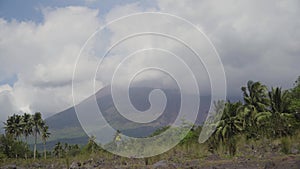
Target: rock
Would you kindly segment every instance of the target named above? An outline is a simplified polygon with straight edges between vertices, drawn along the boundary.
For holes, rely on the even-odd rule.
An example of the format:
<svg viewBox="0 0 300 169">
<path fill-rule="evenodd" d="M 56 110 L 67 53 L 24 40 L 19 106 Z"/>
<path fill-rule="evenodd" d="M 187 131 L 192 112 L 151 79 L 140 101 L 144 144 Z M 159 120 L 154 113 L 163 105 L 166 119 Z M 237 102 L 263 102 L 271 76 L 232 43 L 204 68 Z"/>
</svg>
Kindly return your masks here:
<svg viewBox="0 0 300 169">
<path fill-rule="evenodd" d="M 275 167 L 275 164 L 272 160 L 271 162 L 267 162 L 265 165 L 264 169 L 271 169 Z"/>
<path fill-rule="evenodd" d="M 42 168 L 42 165 L 39 163 L 35 162 L 31 165 L 35 168 Z"/>
<path fill-rule="evenodd" d="M 88 160 L 84 162 L 83 161 L 83 165 L 90 164 L 92 164 L 93 160 L 92 158 Z"/>
<path fill-rule="evenodd" d="M 88 165 L 84 165 L 83 168 L 86 169 L 94 169 L 95 167 L 90 164 L 86 164 Z"/>
<path fill-rule="evenodd" d="M 98 167 L 104 164 L 104 159 L 97 159 L 99 160 L 95 160 L 94 165 L 94 167 Z"/>
<path fill-rule="evenodd" d="M 13 164 L 14 165 L 7 165 L 0 168 L 2 169 L 17 169 L 17 166 Z"/>
<path fill-rule="evenodd" d="M 222 159 L 218 156 L 220 155 L 214 154 L 211 155 L 207 157 L 206 156 L 206 160 L 211 161 L 219 160 Z"/>
<path fill-rule="evenodd" d="M 297 155 L 295 154 L 299 154 L 299 151 L 297 147 L 292 147 L 291 152 L 291 153 Z"/>
<path fill-rule="evenodd" d="M 177 164 L 173 163 L 169 163 L 168 166 L 170 169 L 175 169 L 179 167 Z"/>
<path fill-rule="evenodd" d="M 78 169 L 81 165 L 81 163 L 79 162 L 72 162 L 71 166 L 70 164 L 70 169 Z"/>
<path fill-rule="evenodd" d="M 166 167 L 168 166 L 168 164 L 166 160 L 163 160 L 159 161 L 154 164 L 153 163 L 153 168 L 157 168 Z"/>
<path fill-rule="evenodd" d="M 200 162 L 199 164 L 199 160 L 193 160 L 186 162 L 185 165 L 187 167 L 193 168 L 194 167 L 199 166 Z M 176 166 L 175 163 L 174 165 Z"/>
<path fill-rule="evenodd" d="M 165 160 L 160 160 L 162 161 L 159 161 L 152 165 L 154 169 L 161 169 L 165 168 L 170 169 L 176 169 L 177 168 L 175 163 L 169 163 Z"/>
<path fill-rule="evenodd" d="M 11 165 L 8 165 L 0 167 L 0 169 L 23 169 L 23 167 L 19 167 L 14 164 L 9 164 Z"/>
<path fill-rule="evenodd" d="M 297 168 L 300 168 L 300 160 L 299 160 L 297 161 L 296 161 L 294 165 L 296 169 Z"/>
</svg>

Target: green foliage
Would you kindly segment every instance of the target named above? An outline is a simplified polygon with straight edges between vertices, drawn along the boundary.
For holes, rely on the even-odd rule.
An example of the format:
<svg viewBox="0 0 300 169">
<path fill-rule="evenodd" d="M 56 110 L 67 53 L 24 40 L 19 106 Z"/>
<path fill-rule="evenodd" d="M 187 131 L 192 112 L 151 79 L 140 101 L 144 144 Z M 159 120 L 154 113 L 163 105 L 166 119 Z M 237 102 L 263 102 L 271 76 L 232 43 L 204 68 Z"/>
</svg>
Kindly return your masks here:
<svg viewBox="0 0 300 169">
<path fill-rule="evenodd" d="M 65 157 L 73 156 L 73 157 L 79 154 L 80 154 L 81 151 L 79 146 L 78 144 L 72 145 L 67 144 L 69 143 L 64 143 L 58 142 L 53 149 L 53 153 L 54 157 L 61 158 L 67 158 Z"/>
<path fill-rule="evenodd" d="M 262 140 L 266 138 L 283 138 L 282 150 L 287 153 L 287 146 L 288 142 L 286 137 L 294 135 L 299 127 L 299 119 L 297 118 L 299 107 L 297 107 L 298 101 L 300 97 L 300 76 L 295 87 L 291 91 L 283 90 L 280 87 L 272 88 L 270 92 L 266 86 L 259 82 L 248 81 L 247 86 L 242 88 L 244 104 L 240 103 L 241 102 L 233 103 L 227 102 L 224 108 L 222 117 L 217 126 L 216 130 L 208 141 L 209 150 L 213 153 L 219 149 L 221 143 L 223 144 L 231 156 L 234 156 L 236 151 L 236 138 L 241 133 L 246 136 L 247 139 Z"/>
<path fill-rule="evenodd" d="M 281 151 L 285 154 L 290 154 L 291 150 L 291 144 L 292 146 L 291 141 L 291 139 L 289 137 L 285 137 L 281 139 Z"/>
<path fill-rule="evenodd" d="M 295 117 L 299 123 L 300 121 L 300 75 L 295 83 L 295 87 L 290 90 L 291 104 L 290 109 L 293 113 L 294 112 Z"/>
<path fill-rule="evenodd" d="M 259 117 L 261 112 L 266 112 L 270 103 L 270 101 L 268 97 L 268 91 L 267 87 L 260 82 L 258 82 L 248 81 L 247 86 L 248 87 L 242 87 L 243 98 L 244 100 L 244 104 L 241 109 L 241 115 L 243 118 L 243 125 L 248 139 L 255 139 L 259 138 L 261 133 L 259 133 L 258 118 Z"/>
<path fill-rule="evenodd" d="M 33 115 L 32 115 L 25 113 L 22 115 L 17 115 L 15 114 L 9 117 L 8 118 L 6 122 L 4 123 L 5 135 L 4 137 L 9 138 L 13 140 L 15 140 L 11 142 L 16 144 L 14 145 L 9 145 L 17 147 L 14 153 L 16 158 L 17 157 L 24 154 L 24 155 L 26 159 L 28 154 L 27 138 L 32 134 L 35 138 L 35 143 L 33 153 L 34 151 L 34 158 L 36 158 L 36 146 L 38 134 L 39 136 L 41 131 L 42 133 L 42 138 L 44 142 L 45 145 L 46 143 L 46 139 L 51 135 L 48 131 L 48 126 L 47 126 L 42 118 L 41 113 L 38 112 Z M 26 142 L 25 143 L 21 141 L 21 136 L 24 136 Z M 19 150 L 23 150 L 20 153 Z M 46 158 L 46 152 L 45 154 L 44 152 L 45 156 Z M 6 154 L 8 153 L 3 153 Z"/>
<path fill-rule="evenodd" d="M 152 133 L 151 137 L 154 136 L 160 135 L 160 134 L 164 132 L 170 128 L 170 126 L 165 126 L 163 127 L 158 129 Z"/>
<path fill-rule="evenodd" d="M 63 157 L 64 153 L 65 155 L 65 149 L 64 151 L 63 147 L 59 141 L 55 146 L 53 152 L 54 156 L 59 158 Z"/>
<path fill-rule="evenodd" d="M 242 130 L 243 132 L 243 122 L 241 119 L 239 112 L 240 108 L 243 104 L 241 102 L 233 103 L 228 102 L 225 105 L 221 119 L 218 124 L 217 128 L 212 137 L 212 141 L 211 139 L 209 147 L 211 152 L 212 152 L 216 151 L 212 149 L 216 149 L 221 145 L 219 144 L 224 144 L 230 155 L 235 155 L 236 149 L 236 138 L 235 138 Z"/>
<path fill-rule="evenodd" d="M 267 96 L 268 90 L 267 92 L 267 87 L 259 82 L 254 82 L 250 80 L 247 84 L 247 87 L 242 87 L 243 97 L 245 105 L 246 106 L 252 107 L 252 108 L 257 110 L 259 112 L 264 112 L 269 104 L 269 100 Z"/>
<path fill-rule="evenodd" d="M 267 149 L 272 140 L 278 140 L 281 144 L 278 146 L 283 153 L 287 154 L 291 153 L 293 142 L 297 142 L 298 138 L 294 138 L 295 134 L 300 132 L 300 76 L 293 89 L 283 91 L 280 87 L 272 88 L 269 92 L 267 87 L 260 82 L 248 81 L 247 85 L 241 88 L 244 102 L 229 102 L 221 101 L 215 102 L 216 110 L 216 115 L 220 115 L 220 121 L 211 123 L 211 127 L 216 127 L 215 131 L 205 144 L 202 145 L 198 144 L 198 138 L 202 129 L 201 126 L 194 126 L 183 121 L 182 126 L 174 127 L 166 126 L 155 131 L 150 137 L 159 135 L 167 130 L 165 137 L 158 137 L 155 141 L 157 146 L 147 150 L 143 144 L 134 139 L 122 139 L 122 144 L 118 146 L 130 147 L 134 147 L 141 152 L 141 154 L 163 149 L 175 141 L 170 139 L 176 136 L 182 140 L 173 150 L 165 153 L 169 155 L 172 153 L 179 154 L 183 158 L 185 151 L 189 156 L 200 157 L 209 152 L 215 154 L 221 152 L 234 157 L 238 152 L 242 145 L 241 138 L 246 142 L 257 143 L 260 149 Z M 45 146 L 50 135 L 48 127 L 42 119 L 40 113 L 36 113 L 32 115 L 26 113 L 23 115 L 14 115 L 8 118 L 5 123 L 5 130 L 6 134 L 0 136 L 0 159 L 7 158 L 23 158 L 32 156 L 32 153 L 29 149 L 27 143 L 27 136 L 34 135 L 36 144 L 37 137 L 40 136 Z M 79 156 L 92 156 L 98 154 L 109 156 L 109 153 L 103 150 L 96 142 L 96 138 L 92 136 L 84 147 L 81 148 L 77 145 L 72 145 L 58 142 L 53 149 L 53 156 L 62 159 L 68 167 L 70 163 L 69 158 Z M 116 148 L 114 141 L 104 146 L 113 148 Z M 150 163 L 154 160 L 149 158 L 146 163 Z M 179 131 L 184 128 L 188 133 Z M 21 141 L 23 136 L 25 140 L 25 143 Z M 252 150 L 257 145 L 252 144 Z M 48 153 L 44 150 L 44 157 Z M 121 132 L 116 132 L 117 137 Z"/>
<path fill-rule="evenodd" d="M 30 152 L 29 148 L 27 144 L 21 141 L 16 141 L 18 140 L 14 139 L 14 136 L 10 135 L 1 135 L 0 138 L 0 150 L 2 158 L 25 158 L 25 154 L 27 153 L 28 155 Z"/>
<path fill-rule="evenodd" d="M 46 149 L 46 140 L 50 137 L 51 133 L 49 132 L 48 131 L 48 126 L 44 125 L 42 127 L 42 137 L 44 148 L 44 158 L 46 159 L 47 154 Z"/>
<path fill-rule="evenodd" d="M 200 126 L 196 127 L 197 126 L 193 126 L 189 132 L 187 134 L 181 141 L 180 143 L 181 145 L 185 144 L 188 145 L 192 143 L 194 143 L 198 141 L 199 133 L 200 135 L 201 128 Z"/>
</svg>

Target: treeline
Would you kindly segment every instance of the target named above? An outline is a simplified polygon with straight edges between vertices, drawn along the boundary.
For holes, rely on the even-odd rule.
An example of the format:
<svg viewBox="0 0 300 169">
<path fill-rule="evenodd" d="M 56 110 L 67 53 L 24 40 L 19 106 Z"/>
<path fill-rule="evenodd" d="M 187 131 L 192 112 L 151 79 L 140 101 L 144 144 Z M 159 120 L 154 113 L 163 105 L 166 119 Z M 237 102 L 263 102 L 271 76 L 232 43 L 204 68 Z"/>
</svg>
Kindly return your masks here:
<svg viewBox="0 0 300 169">
<path fill-rule="evenodd" d="M 225 103 L 221 120 L 216 124 L 216 129 L 215 131 L 208 141 L 209 148 L 212 152 L 216 151 L 221 144 L 225 146 L 230 155 L 235 155 L 236 151 L 237 138 L 242 135 L 248 140 L 274 139 L 292 136 L 299 130 L 300 122 L 300 76 L 295 83 L 294 88 L 287 90 L 283 90 L 279 87 L 272 88 L 268 90 L 267 86 L 259 82 L 248 81 L 247 85 L 241 88 L 243 96 L 243 103 L 239 101 L 233 103 L 229 101 Z M 224 103 L 218 102 L 214 104 L 224 104 Z"/>
<path fill-rule="evenodd" d="M 98 152 L 104 152 L 104 151 L 99 144 L 96 143 L 96 138 L 93 136 L 91 136 L 88 141 L 86 145 L 82 146 L 80 146 L 77 144 L 72 145 L 72 144 L 58 142 L 53 148 L 52 153 L 51 151 L 52 157 L 59 158 L 63 158 L 74 157 L 78 155 L 83 155 L 90 154 Z"/>
<path fill-rule="evenodd" d="M 285 139 L 296 135 L 300 135 L 300 76 L 292 89 L 284 90 L 280 87 L 270 88 L 260 82 L 250 81 L 240 89 L 243 96 L 243 101 L 234 102 L 228 101 L 221 101 L 215 102 L 216 109 L 220 108 L 222 111 L 220 121 L 211 124 L 211 127 L 216 129 L 208 140 L 203 144 L 198 144 L 198 138 L 202 128 L 201 126 L 194 126 L 178 145 L 170 151 L 165 153 L 169 157 L 174 157 L 174 154 L 181 155 L 185 153 L 191 158 L 197 158 L 205 156 L 207 151 L 213 154 L 218 153 L 220 147 L 231 156 L 235 156 L 237 152 L 237 146 L 242 138 L 251 142 L 282 139 L 281 145 L 285 145 Z M 44 146 L 50 135 L 47 126 L 41 117 L 41 113 L 36 113 L 32 115 L 26 114 L 22 115 L 14 115 L 8 118 L 5 124 L 5 135 L 0 136 L 0 160 L 2 155 L 10 158 L 21 157 L 25 157 L 32 152 L 28 148 L 27 139 L 31 134 L 35 139 L 35 145 L 33 159 L 35 157 L 37 137 L 41 136 Z M 96 142 L 96 137 L 91 137 L 86 145 L 81 147 L 58 142 L 51 152 L 47 153 L 53 157 L 69 159 L 68 158 L 84 154 L 85 155 L 96 154 L 100 156 L 108 155 L 109 153 L 101 148 Z M 157 148 L 160 149 L 171 142 L 168 138 L 156 139 L 157 146 L 147 150 L 144 145 L 138 145 L 135 141 L 120 139 L 123 142 L 118 146 L 130 147 L 134 147 L 142 152 L 152 151 Z M 167 126 L 154 132 L 152 136 L 159 134 L 170 128 Z M 115 138 L 112 142 L 103 146 L 111 147 L 117 147 Z M 289 154 L 289 147 L 282 147 L 282 150 Z M 45 148 L 44 153 L 45 159 L 47 154 Z M 299 149 L 300 152 L 300 143 L 298 142 Z M 175 133 L 178 130 L 173 129 Z M 184 124 L 185 126 L 190 124 Z"/>
<path fill-rule="evenodd" d="M 50 136 L 50 131 L 49 133 L 48 127 L 45 122 L 42 118 L 41 112 L 37 112 L 33 115 L 26 113 L 22 115 L 15 114 L 9 117 L 6 122 L 4 122 L 5 135 L 1 135 L 0 140 L 0 156 L 9 157 L 11 158 L 14 157 L 28 158 L 32 153 L 35 160 L 37 152 L 36 146 L 38 137 L 40 136 L 43 142 L 44 146 L 44 156 L 46 159 L 46 152 L 45 145 L 47 140 Z M 29 150 L 28 140 L 29 136 L 34 136 L 34 145 L 33 152 Z M 22 141 L 25 140 L 25 142 Z"/>
<path fill-rule="evenodd" d="M 297 152 L 300 152 L 300 142 L 296 141 L 300 135 L 300 76 L 292 89 L 284 90 L 279 87 L 275 87 L 269 88 L 260 82 L 249 81 L 245 86 L 241 87 L 242 101 L 233 102 L 229 101 L 218 101 L 214 103 L 215 112 L 222 112 L 215 114 L 221 118 L 208 118 L 210 122 L 209 127 L 215 129 L 207 141 L 201 145 L 198 142 L 199 135 L 202 130 L 202 126 L 190 126 L 194 124 L 188 124 L 183 121 L 181 129 L 192 129 L 184 136 L 179 145 L 175 147 L 172 151 L 181 154 L 187 153 L 192 158 L 196 158 L 200 156 L 204 156 L 210 153 L 224 155 L 235 156 L 238 149 L 242 151 L 244 145 L 251 143 L 250 149 L 257 151 L 258 147 L 266 150 L 268 146 L 277 147 L 281 151 L 287 154 L 291 152 L 291 144 L 297 145 Z M 130 154 L 131 150 L 125 147 L 134 147 L 135 152 L 141 153 L 138 155 L 150 154 L 150 152 L 159 152 L 155 150 L 163 149 L 169 145 L 174 143 L 173 137 L 180 138 L 181 130 L 175 127 L 166 126 L 154 132 L 152 136 L 158 135 L 169 129 L 168 136 L 162 137 L 157 137 L 156 140 L 151 140 L 151 147 L 144 146 L 145 142 L 142 143 L 135 139 L 123 139 L 119 147 L 122 147 L 123 154 Z M 108 149 L 116 151 L 120 150 L 114 141 L 104 146 Z M 272 145 L 275 140 L 280 142 L 280 145 Z M 214 122 L 215 119 L 221 120 Z M 207 154 L 203 153 L 207 151 Z"/>
</svg>

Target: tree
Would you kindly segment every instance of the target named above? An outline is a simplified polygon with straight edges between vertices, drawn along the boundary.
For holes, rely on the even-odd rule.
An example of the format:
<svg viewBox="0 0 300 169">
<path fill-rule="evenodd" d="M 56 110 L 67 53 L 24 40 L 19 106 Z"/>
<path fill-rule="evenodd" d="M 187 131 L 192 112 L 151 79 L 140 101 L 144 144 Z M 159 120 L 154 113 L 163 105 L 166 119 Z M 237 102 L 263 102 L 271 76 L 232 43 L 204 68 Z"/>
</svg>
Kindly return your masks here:
<svg viewBox="0 0 300 169">
<path fill-rule="evenodd" d="M 242 105 L 242 103 L 241 102 L 233 103 L 227 102 L 225 105 L 222 116 L 221 120 L 219 122 L 216 130 L 214 136 L 219 143 L 221 142 L 225 144 L 228 150 L 230 155 L 234 156 L 236 151 L 236 135 L 238 135 L 243 129 L 243 123 L 241 119 L 239 114 L 239 110 Z"/>
<path fill-rule="evenodd" d="M 253 107 L 259 112 L 264 112 L 269 104 L 269 100 L 267 96 L 268 91 L 266 86 L 262 84 L 259 82 L 254 82 L 250 80 L 247 84 L 247 87 L 243 86 L 241 89 L 243 93 L 244 104 L 247 106 L 252 107 Z"/>
<path fill-rule="evenodd" d="M 33 123 L 32 119 L 33 120 L 31 115 L 26 113 L 25 112 L 22 119 L 23 121 L 22 120 L 23 128 L 23 134 L 25 138 L 27 144 L 27 140 L 29 136 L 30 135 L 31 135 L 33 131 Z"/>
<path fill-rule="evenodd" d="M 293 87 L 290 91 L 290 95 L 291 101 L 290 111 L 294 113 L 295 116 L 299 123 L 300 121 L 300 75 L 297 80 L 296 80 L 294 84 L 294 89 Z"/>
<path fill-rule="evenodd" d="M 64 151 L 61 143 L 59 142 L 56 144 L 55 145 L 53 152 L 55 156 L 59 158 L 62 157 L 63 153 L 64 154 L 63 150 Z"/>
<path fill-rule="evenodd" d="M 290 104 L 289 93 L 288 91 L 282 91 L 282 89 L 278 87 L 274 88 L 272 88 L 270 92 L 269 90 L 268 96 L 269 94 L 270 104 L 271 112 L 289 113 L 290 113 L 289 106 L 290 108 Z"/>
<path fill-rule="evenodd" d="M 6 122 L 5 124 L 4 122 L 5 127 L 4 127 L 6 134 L 8 134 L 12 135 L 15 139 L 19 139 L 19 138 L 22 134 L 23 131 L 22 126 L 23 128 L 22 123 L 22 116 L 14 114 L 13 116 L 8 117 L 7 121 Z"/>
<path fill-rule="evenodd" d="M 4 127 L 6 135 L 9 135 L 14 136 L 15 130 L 16 130 L 15 123 L 15 115 L 9 117 L 8 118 L 4 124 L 5 126 Z"/>
<path fill-rule="evenodd" d="M 34 160 L 36 157 L 36 152 L 37 150 L 36 151 L 37 138 L 40 133 L 41 130 L 45 124 L 43 120 L 42 119 L 41 114 L 40 112 L 36 112 L 33 116 L 33 131 L 35 139 L 34 140 Z"/>
<path fill-rule="evenodd" d="M 21 141 L 17 141 L 14 137 L 15 136 L 9 135 L 11 134 L 7 135 L 2 134 L 1 136 L 0 134 L 0 157 L 2 154 L 2 156 L 10 158 L 19 157 L 25 157 L 26 153 L 27 153 L 30 151 L 27 144 Z M 1 156 L 0 158 L 1 160 Z"/>
<path fill-rule="evenodd" d="M 32 134 L 33 130 L 33 125 L 32 116 L 30 114 L 24 113 L 22 120 L 23 120 L 22 125 L 23 125 L 22 129 L 23 127 L 23 134 L 25 138 L 26 144 L 28 144 L 28 137 Z M 27 160 L 27 154 L 26 152 L 25 157 Z"/>
<path fill-rule="evenodd" d="M 288 91 L 282 91 L 282 89 L 278 87 L 276 88 L 272 88 L 272 89 L 269 93 L 269 95 L 271 106 L 270 105 L 271 118 L 270 120 L 272 125 L 273 131 L 273 137 L 280 137 L 284 136 L 291 135 L 293 131 L 292 127 L 294 126 L 294 115 L 290 112 L 290 108 L 291 100 L 290 100 Z"/>
<path fill-rule="evenodd" d="M 73 156 L 73 157 L 80 153 L 80 148 L 78 144 L 74 144 L 76 145 L 69 145 L 69 148 L 68 155 Z"/>
<path fill-rule="evenodd" d="M 44 150 L 44 157 L 46 160 L 46 142 L 48 138 L 49 138 L 51 134 L 48 130 L 48 126 L 46 125 L 45 124 L 42 128 L 42 138 Z"/>
<path fill-rule="evenodd" d="M 94 153 L 97 149 L 98 151 L 99 147 L 97 143 L 96 142 L 96 137 L 92 135 L 90 138 L 89 136 L 89 138 L 87 146 L 87 150 L 91 152 L 92 153 Z"/>
<path fill-rule="evenodd" d="M 5 127 L 4 127 L 6 135 L 11 135 L 14 139 L 19 141 L 20 136 L 22 135 L 23 130 L 22 126 L 23 128 L 22 121 L 22 116 L 14 114 L 13 116 L 8 117 L 8 118 L 6 122 L 5 124 L 4 122 Z M 15 157 L 17 158 L 18 157 L 18 153 L 15 153 Z"/>
<path fill-rule="evenodd" d="M 256 138 L 260 137 L 259 132 L 262 132 L 258 125 L 258 120 L 265 116 L 269 106 L 270 102 L 268 96 L 268 92 L 267 87 L 259 82 L 248 81 L 247 86 L 248 87 L 242 87 L 241 89 L 243 93 L 244 105 L 242 109 L 241 114 L 243 117 L 243 125 L 245 129 L 247 138 L 249 139 L 252 138 Z"/>
<path fill-rule="evenodd" d="M 48 131 L 48 127 L 46 127 L 45 122 L 42 120 L 41 113 L 38 112 L 33 115 L 32 115 L 25 113 L 22 115 L 17 115 L 15 114 L 9 117 L 8 118 L 4 125 L 5 132 L 7 136 L 11 136 L 14 140 L 18 140 L 18 144 L 15 145 L 21 147 L 25 145 L 28 147 L 27 140 L 30 135 L 33 134 L 35 138 L 34 151 L 34 160 L 36 157 L 36 150 L 37 138 L 40 133 L 40 132 L 44 130 L 45 132 L 42 138 L 45 144 L 46 140 L 49 136 L 50 134 Z M 24 144 L 20 139 L 20 138 L 23 134 L 24 137 L 26 142 Z M 25 153 L 25 158 L 27 158 L 27 151 L 23 151 L 22 153 Z M 18 154 L 16 154 L 17 158 Z"/>
</svg>

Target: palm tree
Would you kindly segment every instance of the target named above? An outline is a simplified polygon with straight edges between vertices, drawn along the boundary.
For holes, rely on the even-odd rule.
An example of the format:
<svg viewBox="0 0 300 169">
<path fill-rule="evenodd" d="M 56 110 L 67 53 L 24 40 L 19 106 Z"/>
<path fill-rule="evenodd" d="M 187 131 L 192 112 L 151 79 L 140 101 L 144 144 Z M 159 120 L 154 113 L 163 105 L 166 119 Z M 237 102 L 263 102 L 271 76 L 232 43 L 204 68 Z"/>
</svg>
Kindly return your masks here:
<svg viewBox="0 0 300 169">
<path fill-rule="evenodd" d="M 290 91 L 291 104 L 290 107 L 291 113 L 292 111 L 294 115 L 298 124 L 298 128 L 300 128 L 300 75 L 296 81 L 295 80 L 294 86 Z"/>
<path fill-rule="evenodd" d="M 33 120 L 31 115 L 26 113 L 25 112 L 22 119 L 23 121 L 22 120 L 23 126 L 23 134 L 25 138 L 27 144 L 27 142 L 28 136 L 32 134 L 33 130 L 33 123 L 32 119 Z"/>
<path fill-rule="evenodd" d="M 23 122 L 23 116 L 19 115 L 14 115 L 16 116 L 15 121 L 16 128 L 15 133 L 16 131 L 15 135 L 16 137 L 20 142 L 20 137 L 22 136 L 23 132 L 24 123 Z"/>
<path fill-rule="evenodd" d="M 247 86 L 248 87 L 243 86 L 241 89 L 243 93 L 244 104 L 247 106 L 249 106 L 253 107 L 259 112 L 264 112 L 269 104 L 269 100 L 267 96 L 268 91 L 266 86 L 262 84 L 259 82 L 248 81 Z"/>
<path fill-rule="evenodd" d="M 6 122 L 5 124 L 4 122 L 5 127 L 4 127 L 6 135 L 12 136 L 14 140 L 19 140 L 20 135 L 21 137 L 22 131 L 22 117 L 19 115 L 14 114 L 13 116 L 8 117 L 7 121 Z M 18 155 L 18 154 L 16 153 L 15 155 L 17 159 Z"/>
<path fill-rule="evenodd" d="M 225 105 L 222 116 L 221 120 L 219 122 L 214 136 L 215 136 L 219 143 L 222 142 L 226 145 L 229 151 L 230 155 L 235 155 L 236 149 L 236 140 L 235 136 L 240 133 L 243 129 L 243 123 L 240 117 L 239 112 L 240 108 L 243 104 L 241 102 L 233 103 L 227 102 Z"/>
<path fill-rule="evenodd" d="M 294 113 L 295 119 L 298 124 L 295 125 L 299 127 L 297 128 L 300 128 L 300 75 L 296 81 L 295 80 L 294 87 L 289 91 L 290 99 L 290 112 Z"/>
<path fill-rule="evenodd" d="M 26 113 L 25 112 L 22 119 L 23 121 L 23 134 L 25 138 L 26 143 L 28 146 L 28 139 L 29 135 L 31 135 L 33 131 L 33 120 L 31 115 Z M 27 153 L 25 153 L 25 157 L 27 160 Z"/>
<path fill-rule="evenodd" d="M 259 137 L 259 132 L 263 132 L 265 131 L 261 131 L 258 125 L 258 120 L 263 118 L 262 117 L 267 117 L 267 112 L 269 104 L 268 94 L 267 87 L 259 82 L 248 81 L 247 86 L 248 87 L 242 87 L 241 89 L 243 93 L 244 105 L 242 109 L 241 114 L 243 117 L 243 124 L 246 131 L 247 138 L 255 138 Z"/>
<path fill-rule="evenodd" d="M 23 128 L 22 123 L 22 116 L 14 114 L 14 115 L 9 117 L 6 122 L 5 124 L 4 122 L 5 127 L 4 128 L 6 133 L 11 135 L 15 138 L 13 139 L 19 139 L 19 138 L 22 134 L 22 129 L 23 131 L 22 126 Z"/>
<path fill-rule="evenodd" d="M 44 149 L 44 157 L 46 160 L 46 141 L 50 136 L 51 134 L 48 130 L 49 127 L 46 125 L 44 125 L 42 129 L 42 137 Z"/>
<path fill-rule="evenodd" d="M 40 133 L 41 130 L 45 124 L 42 119 L 41 114 L 40 112 L 36 112 L 33 116 L 33 133 L 35 138 L 34 147 L 34 160 L 36 157 L 36 150 L 37 138 Z"/>
<path fill-rule="evenodd" d="M 57 143 L 57 145 L 56 143 L 53 151 L 55 156 L 57 156 L 59 159 L 63 153 L 63 148 L 60 142 Z"/>
<path fill-rule="evenodd" d="M 87 146 L 87 150 L 90 151 L 92 152 L 90 153 L 94 153 L 97 149 L 98 150 L 99 147 L 97 143 L 96 142 L 96 137 L 93 135 L 90 137 L 89 138 Z"/>
<path fill-rule="evenodd" d="M 288 91 L 282 91 L 282 89 L 278 87 L 276 88 L 272 88 L 272 89 L 269 93 L 270 102 L 271 104 L 270 109 L 271 115 L 271 119 L 273 126 L 273 136 L 278 136 L 280 137 L 285 136 L 291 134 L 291 127 L 294 126 L 290 123 L 292 123 L 294 119 L 294 115 L 290 112 L 290 104 L 291 102 L 289 98 L 289 94 Z"/>
<path fill-rule="evenodd" d="M 15 123 L 15 114 L 12 116 L 8 117 L 8 119 L 4 123 L 5 127 L 4 125 L 5 133 L 8 135 L 10 135 L 14 137 L 15 135 L 14 136 L 16 128 Z"/>
<path fill-rule="evenodd" d="M 290 104 L 289 95 L 288 91 L 282 91 L 282 89 L 278 87 L 276 88 L 271 88 L 273 89 L 269 92 L 269 96 L 271 108 L 272 113 L 273 112 L 278 112 L 282 113 L 286 112 L 287 113 L 289 112 L 289 108 Z"/>
</svg>

